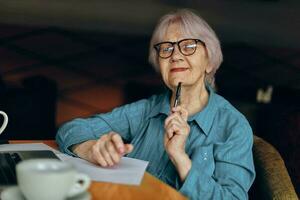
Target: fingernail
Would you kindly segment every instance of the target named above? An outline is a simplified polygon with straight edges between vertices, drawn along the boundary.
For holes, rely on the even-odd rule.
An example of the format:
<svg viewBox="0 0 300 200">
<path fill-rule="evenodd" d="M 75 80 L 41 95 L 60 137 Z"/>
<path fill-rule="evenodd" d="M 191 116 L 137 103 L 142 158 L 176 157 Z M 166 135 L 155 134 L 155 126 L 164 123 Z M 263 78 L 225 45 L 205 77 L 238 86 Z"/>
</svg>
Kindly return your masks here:
<svg viewBox="0 0 300 200">
<path fill-rule="evenodd" d="M 120 147 L 118 148 L 120 153 L 124 153 L 124 148 L 122 147 Z"/>
</svg>

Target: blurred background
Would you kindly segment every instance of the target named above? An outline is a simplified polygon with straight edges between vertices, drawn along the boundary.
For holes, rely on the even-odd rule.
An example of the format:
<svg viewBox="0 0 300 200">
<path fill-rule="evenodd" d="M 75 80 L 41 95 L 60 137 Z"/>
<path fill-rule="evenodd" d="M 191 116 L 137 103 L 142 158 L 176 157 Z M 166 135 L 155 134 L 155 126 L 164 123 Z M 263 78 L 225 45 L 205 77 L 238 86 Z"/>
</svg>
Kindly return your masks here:
<svg viewBox="0 0 300 200">
<path fill-rule="evenodd" d="M 86 117 L 96 113 L 109 111 L 113 108 L 151 95 L 161 91 L 163 87 L 160 78 L 148 63 L 148 47 L 153 29 L 159 17 L 169 11 L 179 8 L 191 8 L 197 11 L 215 30 L 221 42 L 224 56 L 224 61 L 216 75 L 217 91 L 248 117 L 255 134 L 265 139 L 278 149 L 285 161 L 298 194 L 300 185 L 299 163 L 300 111 L 300 0 L 212 0 L 208 1 L 194 0 L 118 0 L 104 1 L 62 0 L 58 1 L 48 0 L 28 0 L 24 1 L 12 0 L 6 1 L 0 0 L 0 109 L 8 113 L 10 120 L 7 128 L 0 139 L 53 139 L 57 129 L 61 124 L 76 117 Z"/>
</svg>

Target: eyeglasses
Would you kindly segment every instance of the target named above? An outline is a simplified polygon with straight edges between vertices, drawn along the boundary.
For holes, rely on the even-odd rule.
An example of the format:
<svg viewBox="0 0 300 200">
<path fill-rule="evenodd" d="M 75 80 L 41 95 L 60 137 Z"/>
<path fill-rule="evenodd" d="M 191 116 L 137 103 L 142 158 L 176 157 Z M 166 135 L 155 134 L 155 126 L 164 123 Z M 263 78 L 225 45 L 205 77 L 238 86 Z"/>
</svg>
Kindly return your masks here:
<svg viewBox="0 0 300 200">
<path fill-rule="evenodd" d="M 205 43 L 202 41 L 198 39 L 184 39 L 177 42 L 162 42 L 154 45 L 154 47 L 156 50 L 159 56 L 160 57 L 164 59 L 171 57 L 174 51 L 175 47 L 174 45 L 177 44 L 178 48 L 182 55 L 189 56 L 193 54 L 194 54 L 197 48 L 197 43 L 199 42 L 205 46 Z"/>
</svg>

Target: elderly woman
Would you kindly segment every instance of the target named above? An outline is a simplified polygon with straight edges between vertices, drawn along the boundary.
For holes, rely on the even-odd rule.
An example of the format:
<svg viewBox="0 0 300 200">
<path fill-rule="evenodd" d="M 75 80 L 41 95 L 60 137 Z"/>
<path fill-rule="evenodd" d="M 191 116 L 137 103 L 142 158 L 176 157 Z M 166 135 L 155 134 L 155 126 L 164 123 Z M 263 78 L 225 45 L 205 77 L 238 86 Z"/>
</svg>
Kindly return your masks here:
<svg viewBox="0 0 300 200">
<path fill-rule="evenodd" d="M 161 73 L 162 78 L 169 90 L 162 94 L 153 96 L 115 109 L 111 113 L 99 114 L 87 119 L 76 119 L 63 125 L 59 130 L 56 138 L 61 150 L 69 154 L 77 156 L 104 167 L 116 165 L 124 155 L 135 158 L 149 161 L 147 171 L 161 180 L 177 189 L 191 199 L 248 199 L 247 193 L 255 177 L 252 153 L 253 134 L 248 122 L 243 115 L 239 112 L 225 99 L 214 92 L 214 76 L 222 61 L 222 54 L 219 41 L 214 32 L 204 20 L 189 10 L 180 10 L 162 17 L 157 26 L 151 39 L 149 60 L 156 70 Z M 174 107 L 176 88 L 181 82 L 181 92 L 179 105 Z"/>
</svg>

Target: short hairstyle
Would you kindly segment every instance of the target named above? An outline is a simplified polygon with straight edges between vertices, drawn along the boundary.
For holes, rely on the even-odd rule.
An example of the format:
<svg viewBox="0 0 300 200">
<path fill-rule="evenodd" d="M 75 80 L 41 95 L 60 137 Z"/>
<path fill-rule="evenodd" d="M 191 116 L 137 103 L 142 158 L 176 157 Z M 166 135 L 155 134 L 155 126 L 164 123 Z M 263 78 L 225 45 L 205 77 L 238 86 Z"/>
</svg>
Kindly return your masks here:
<svg viewBox="0 0 300 200">
<path fill-rule="evenodd" d="M 178 24 L 183 34 L 187 36 L 192 38 L 199 39 L 204 42 L 207 52 L 209 64 L 212 70 L 209 74 L 206 74 L 205 81 L 213 87 L 214 87 L 214 77 L 216 72 L 223 60 L 223 57 L 221 49 L 220 43 L 215 33 L 205 20 L 190 10 L 186 9 L 181 9 L 174 12 L 169 13 L 161 17 L 154 31 L 150 42 L 149 55 L 149 61 L 157 72 L 160 72 L 158 61 L 158 56 L 156 51 L 152 46 L 162 41 L 165 35 L 169 26 L 174 23 Z"/>
</svg>

